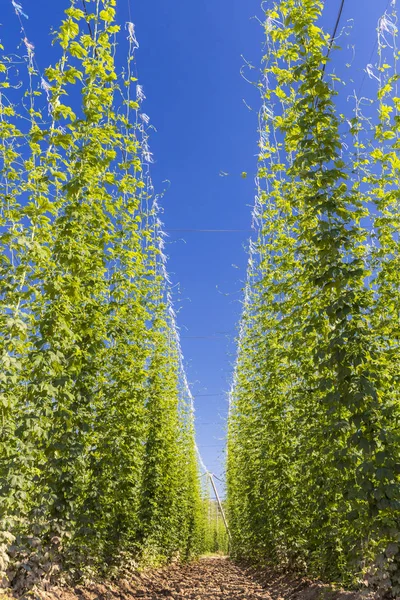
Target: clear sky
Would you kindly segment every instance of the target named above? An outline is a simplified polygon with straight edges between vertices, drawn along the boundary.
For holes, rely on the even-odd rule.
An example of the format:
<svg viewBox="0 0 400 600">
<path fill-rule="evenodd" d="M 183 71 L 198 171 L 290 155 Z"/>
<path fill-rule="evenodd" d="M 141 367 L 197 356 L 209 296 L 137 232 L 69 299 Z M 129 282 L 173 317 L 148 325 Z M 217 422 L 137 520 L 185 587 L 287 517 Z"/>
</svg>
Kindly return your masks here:
<svg viewBox="0 0 400 600">
<path fill-rule="evenodd" d="M 122 25 L 130 19 L 135 23 L 140 47 L 137 57 L 139 77 L 148 98 L 144 108 L 158 132 L 152 135 L 151 145 L 155 160 L 152 171 L 157 190 L 169 187 L 163 201 L 165 226 L 169 233 L 167 252 L 170 258 L 168 267 L 175 285 L 174 294 L 188 375 L 195 396 L 199 447 L 207 467 L 222 478 L 224 458 L 223 451 L 227 409 L 227 397 L 235 355 L 235 336 L 241 309 L 242 290 L 247 260 L 246 249 L 250 234 L 257 147 L 257 111 L 261 103 L 257 90 L 241 77 L 240 71 L 245 59 L 258 67 L 262 54 L 263 31 L 255 16 L 262 17 L 259 0 L 118 0 L 118 18 Z M 388 0 L 346 0 L 341 26 L 352 25 L 339 40 L 345 51 L 333 55 L 333 63 L 339 74 L 349 82 L 339 99 L 343 111 L 347 96 L 362 85 L 365 94 L 370 83 L 362 69 L 376 59 L 375 30 L 378 19 L 389 5 Z M 18 0 L 29 18 L 25 23 L 29 40 L 35 45 L 37 62 L 43 69 L 58 56 L 51 47 L 50 28 L 58 25 L 69 0 Z M 19 25 L 10 0 L 0 0 L 0 38 L 8 45 L 20 38 Z M 333 31 L 341 0 L 327 0 L 323 23 L 329 33 Z M 257 81 L 257 70 L 247 71 L 245 76 Z M 239 230 L 219 233 L 199 231 L 206 229 Z M 243 170 L 249 173 L 247 180 L 240 177 Z"/>
</svg>

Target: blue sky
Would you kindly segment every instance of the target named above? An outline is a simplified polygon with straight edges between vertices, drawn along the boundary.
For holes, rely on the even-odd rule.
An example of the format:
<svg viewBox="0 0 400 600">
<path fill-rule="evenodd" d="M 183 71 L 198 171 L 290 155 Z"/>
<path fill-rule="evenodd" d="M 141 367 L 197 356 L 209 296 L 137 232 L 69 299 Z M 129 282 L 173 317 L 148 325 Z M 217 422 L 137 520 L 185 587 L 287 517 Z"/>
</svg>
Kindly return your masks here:
<svg viewBox="0 0 400 600">
<path fill-rule="evenodd" d="M 210 470 L 223 478 L 225 421 L 227 412 L 227 397 L 235 354 L 235 336 L 241 309 L 242 290 L 247 260 L 246 249 L 250 234 L 257 147 L 257 111 L 260 104 L 258 92 L 241 77 L 240 71 L 245 59 L 258 67 L 262 54 L 263 31 L 255 16 L 262 17 L 260 0 L 118 0 L 118 18 L 122 25 L 129 19 L 129 5 L 140 46 L 137 57 L 139 76 L 147 97 L 145 108 L 157 130 L 152 136 L 151 145 L 155 160 L 152 171 L 157 190 L 168 189 L 163 201 L 165 226 L 168 232 L 167 251 L 170 258 L 168 268 L 176 285 L 174 293 L 188 376 L 196 401 L 198 443 L 205 462 Z M 345 52 L 333 54 L 333 65 L 348 84 L 339 99 L 340 109 L 345 111 L 346 97 L 363 82 L 363 93 L 367 93 L 370 83 L 363 70 L 367 63 L 376 61 L 375 30 L 378 19 L 388 6 L 388 0 L 346 0 L 341 26 L 353 19 L 352 28 L 339 40 Z M 56 50 L 51 48 L 50 28 L 58 25 L 69 0 L 19 0 L 30 19 L 25 22 L 28 39 L 35 45 L 37 62 L 43 69 L 58 56 Z M 0 37 L 9 45 L 20 39 L 19 25 L 10 0 L 1 0 Z M 323 23 L 329 33 L 333 30 L 341 0 L 327 0 Z M 227 229 L 239 231 L 213 233 L 198 231 L 204 229 Z M 243 170 L 249 173 L 247 180 L 240 177 Z M 254 69 L 247 76 L 258 79 Z M 355 44 L 355 56 L 349 47 Z M 352 61 L 351 69 L 344 65 Z"/>
</svg>

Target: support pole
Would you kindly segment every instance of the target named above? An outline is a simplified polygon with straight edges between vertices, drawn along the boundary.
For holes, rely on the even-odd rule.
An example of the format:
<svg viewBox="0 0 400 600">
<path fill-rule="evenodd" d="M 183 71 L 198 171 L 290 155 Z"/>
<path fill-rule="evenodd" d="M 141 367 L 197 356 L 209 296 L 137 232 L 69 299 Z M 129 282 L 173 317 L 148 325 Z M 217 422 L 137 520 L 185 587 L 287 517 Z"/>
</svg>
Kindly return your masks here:
<svg viewBox="0 0 400 600">
<path fill-rule="evenodd" d="M 230 543 L 231 541 L 231 536 L 228 524 L 224 510 L 216 487 L 212 473 L 208 472 L 208 475 L 210 479 L 216 498 L 219 506 L 224 523 L 228 536 Z"/>
</svg>

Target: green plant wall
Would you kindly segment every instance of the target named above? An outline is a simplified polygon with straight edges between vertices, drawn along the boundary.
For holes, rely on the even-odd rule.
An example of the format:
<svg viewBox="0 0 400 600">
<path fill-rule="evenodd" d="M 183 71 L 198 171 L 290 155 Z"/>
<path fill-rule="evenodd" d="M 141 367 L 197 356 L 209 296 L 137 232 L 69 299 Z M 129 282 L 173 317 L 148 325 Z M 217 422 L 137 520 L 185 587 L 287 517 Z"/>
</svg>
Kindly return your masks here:
<svg viewBox="0 0 400 600">
<path fill-rule="evenodd" d="M 331 38 L 318 26 L 324 3 L 317 0 L 286 0 L 264 3 L 266 43 L 261 83 L 260 150 L 254 218 L 258 225 L 258 237 L 251 245 L 237 363 L 231 395 L 228 442 L 228 501 L 235 556 L 294 569 L 353 587 L 367 584 L 395 596 L 399 592 L 400 492 L 398 344 L 398 246 L 399 240 L 398 167 L 397 28 L 390 10 L 380 20 L 377 31 L 380 62 L 376 74 L 377 98 L 363 103 L 357 97 L 348 101 L 349 115 L 339 114 L 336 100 L 342 84 L 329 68 Z"/>
</svg>

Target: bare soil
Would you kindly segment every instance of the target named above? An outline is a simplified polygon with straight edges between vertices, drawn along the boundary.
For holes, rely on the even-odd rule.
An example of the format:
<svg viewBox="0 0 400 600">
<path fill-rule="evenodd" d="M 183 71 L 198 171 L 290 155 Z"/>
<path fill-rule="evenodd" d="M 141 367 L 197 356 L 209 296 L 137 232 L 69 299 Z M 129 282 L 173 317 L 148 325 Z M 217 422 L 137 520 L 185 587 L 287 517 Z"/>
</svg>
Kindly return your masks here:
<svg viewBox="0 0 400 600">
<path fill-rule="evenodd" d="M 320 583 L 264 571 L 258 571 L 238 565 L 224 557 L 206 557 L 197 562 L 186 565 L 175 564 L 162 569 L 143 572 L 128 579 L 112 583 L 94 584 L 87 586 L 79 586 L 73 589 L 65 588 L 56 588 L 40 594 L 42 600 L 133 600 L 139 598 L 143 600 L 344 600 L 362 600 L 374 598 L 373 594 L 348 592 L 335 589 Z"/>
</svg>

